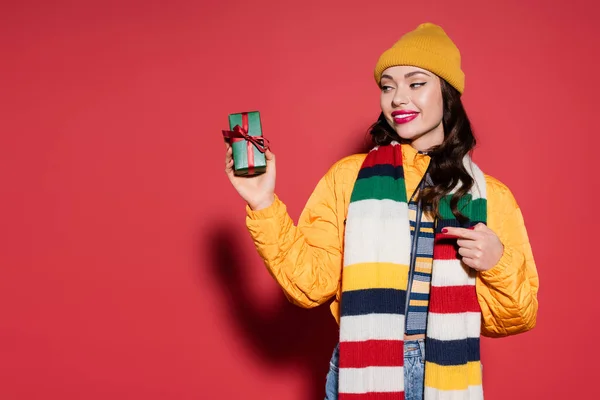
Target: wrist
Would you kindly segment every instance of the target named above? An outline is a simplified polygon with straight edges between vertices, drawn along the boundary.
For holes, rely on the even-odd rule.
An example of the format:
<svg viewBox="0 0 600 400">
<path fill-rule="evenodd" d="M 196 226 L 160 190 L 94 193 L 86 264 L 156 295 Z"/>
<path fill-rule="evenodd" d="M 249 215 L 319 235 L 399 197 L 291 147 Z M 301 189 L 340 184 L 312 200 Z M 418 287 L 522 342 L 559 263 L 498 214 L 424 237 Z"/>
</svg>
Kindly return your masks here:
<svg viewBox="0 0 600 400">
<path fill-rule="evenodd" d="M 272 205 L 275 199 L 273 194 L 271 194 L 271 195 L 264 199 L 262 199 L 256 202 L 248 203 L 248 205 L 252 211 L 256 211 L 267 208 Z"/>
</svg>

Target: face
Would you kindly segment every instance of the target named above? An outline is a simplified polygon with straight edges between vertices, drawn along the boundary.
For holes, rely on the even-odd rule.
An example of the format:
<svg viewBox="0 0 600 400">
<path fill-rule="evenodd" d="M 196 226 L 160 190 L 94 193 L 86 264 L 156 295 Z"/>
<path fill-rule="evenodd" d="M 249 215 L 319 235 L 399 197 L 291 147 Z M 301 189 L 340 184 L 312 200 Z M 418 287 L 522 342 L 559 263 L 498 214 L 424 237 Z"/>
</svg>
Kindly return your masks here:
<svg viewBox="0 0 600 400">
<path fill-rule="evenodd" d="M 410 141 L 412 146 L 418 150 L 425 151 L 433 146 L 441 144 L 444 138 L 444 131 L 442 122 L 443 112 L 443 103 L 440 78 L 427 70 L 411 66 L 395 66 L 387 69 L 383 72 L 380 83 L 381 91 L 381 109 L 388 123 L 396 132 L 402 138 Z"/>
</svg>

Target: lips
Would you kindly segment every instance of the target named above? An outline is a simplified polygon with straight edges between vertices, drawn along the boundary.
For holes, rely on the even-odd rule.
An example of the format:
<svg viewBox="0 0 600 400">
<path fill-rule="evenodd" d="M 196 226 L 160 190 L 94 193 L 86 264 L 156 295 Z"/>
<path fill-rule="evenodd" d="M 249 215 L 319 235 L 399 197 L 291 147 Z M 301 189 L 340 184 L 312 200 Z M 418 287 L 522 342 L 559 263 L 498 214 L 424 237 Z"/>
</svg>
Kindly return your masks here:
<svg viewBox="0 0 600 400">
<path fill-rule="evenodd" d="M 395 111 L 391 114 L 396 124 L 401 124 L 409 122 L 413 120 L 417 117 L 419 113 L 415 111 L 409 110 L 401 110 L 399 111 Z"/>
</svg>

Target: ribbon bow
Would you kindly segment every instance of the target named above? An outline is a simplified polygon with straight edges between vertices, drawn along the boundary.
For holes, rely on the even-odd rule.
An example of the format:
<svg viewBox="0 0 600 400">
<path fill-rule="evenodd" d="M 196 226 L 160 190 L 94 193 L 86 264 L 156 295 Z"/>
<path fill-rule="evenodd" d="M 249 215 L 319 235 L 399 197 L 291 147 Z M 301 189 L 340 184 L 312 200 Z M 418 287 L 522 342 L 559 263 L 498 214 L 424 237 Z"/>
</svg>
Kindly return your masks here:
<svg viewBox="0 0 600 400">
<path fill-rule="evenodd" d="M 248 134 L 248 127 L 241 127 L 237 124 L 232 131 L 223 130 L 223 136 L 233 142 L 239 141 L 243 139 L 247 141 L 249 147 L 253 145 L 262 153 L 269 149 L 269 141 L 263 137 L 257 136 L 252 136 Z"/>
</svg>

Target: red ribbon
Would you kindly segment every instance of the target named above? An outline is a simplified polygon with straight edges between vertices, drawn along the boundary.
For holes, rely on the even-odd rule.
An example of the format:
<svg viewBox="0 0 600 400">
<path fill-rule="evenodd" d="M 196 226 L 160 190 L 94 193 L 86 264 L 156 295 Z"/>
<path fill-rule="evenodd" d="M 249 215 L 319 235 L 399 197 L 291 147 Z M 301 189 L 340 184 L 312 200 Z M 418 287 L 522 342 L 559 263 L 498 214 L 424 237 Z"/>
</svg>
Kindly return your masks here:
<svg viewBox="0 0 600 400">
<path fill-rule="evenodd" d="M 232 143 L 244 140 L 247 142 L 248 173 L 251 176 L 254 172 L 254 167 L 255 167 L 253 146 L 257 148 L 262 154 L 269 148 L 269 144 L 268 140 L 260 136 L 252 136 L 248 134 L 248 113 L 242 113 L 242 128 L 238 125 L 235 126 L 232 131 L 223 130 L 223 136 Z"/>
</svg>

